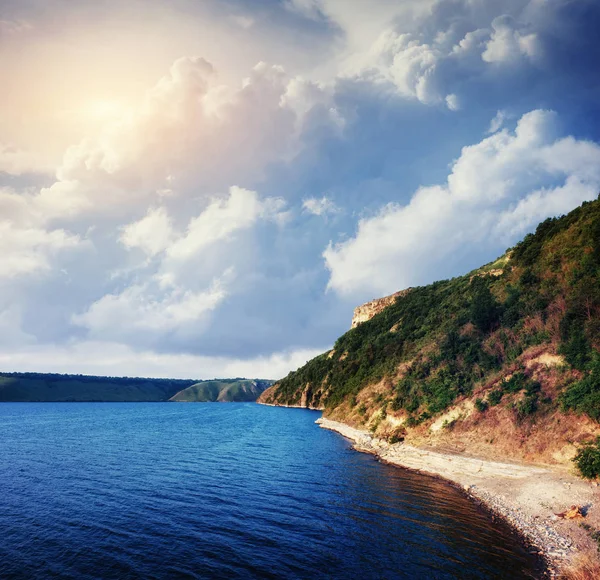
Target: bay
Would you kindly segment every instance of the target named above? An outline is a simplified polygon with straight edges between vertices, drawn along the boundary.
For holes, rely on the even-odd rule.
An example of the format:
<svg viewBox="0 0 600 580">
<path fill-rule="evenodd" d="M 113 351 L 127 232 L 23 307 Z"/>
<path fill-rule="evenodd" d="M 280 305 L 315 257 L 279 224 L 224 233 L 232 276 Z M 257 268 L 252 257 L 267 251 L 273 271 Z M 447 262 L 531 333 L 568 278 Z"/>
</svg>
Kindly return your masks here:
<svg viewBox="0 0 600 580">
<path fill-rule="evenodd" d="M 249 578 L 534 578 L 538 561 L 526 551 L 507 526 L 492 519 L 450 485 L 430 477 L 381 464 L 368 455 L 355 452 L 344 438 L 313 424 L 320 414 L 314 411 L 267 407 L 254 404 L 92 403 L 0 403 L 0 578 Z"/>
</svg>

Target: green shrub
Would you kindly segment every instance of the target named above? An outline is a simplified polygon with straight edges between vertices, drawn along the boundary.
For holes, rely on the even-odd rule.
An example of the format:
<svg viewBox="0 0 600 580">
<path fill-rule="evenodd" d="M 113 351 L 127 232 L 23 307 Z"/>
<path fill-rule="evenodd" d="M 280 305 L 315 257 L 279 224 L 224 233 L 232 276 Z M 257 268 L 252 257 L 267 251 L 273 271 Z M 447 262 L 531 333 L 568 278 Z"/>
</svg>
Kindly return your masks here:
<svg viewBox="0 0 600 580">
<path fill-rule="evenodd" d="M 503 381 L 501 387 L 505 393 L 518 393 L 526 387 L 528 380 L 526 376 L 522 371 L 518 371 L 513 374 L 510 379 Z"/>
<path fill-rule="evenodd" d="M 519 418 L 522 419 L 534 414 L 538 408 L 538 399 L 537 395 L 529 395 L 522 400 L 517 403 L 516 407 Z"/>
<path fill-rule="evenodd" d="M 594 479 L 600 477 L 600 437 L 598 437 L 595 442 L 591 442 L 583 446 L 578 452 L 573 460 L 582 476 L 588 479 Z"/>
<path fill-rule="evenodd" d="M 529 381 L 528 383 L 527 381 L 525 388 L 525 392 L 528 397 L 533 397 L 537 395 L 541 390 L 541 386 L 539 382 L 535 381 Z"/>
<path fill-rule="evenodd" d="M 474 291 L 470 311 L 470 317 L 472 322 L 481 332 L 486 333 L 490 331 L 498 323 L 501 313 L 501 307 L 496 301 L 489 288 L 482 278 L 475 278 L 473 281 Z"/>
<path fill-rule="evenodd" d="M 482 398 L 477 398 L 475 401 L 475 408 L 480 412 L 485 412 L 488 408 L 488 403 L 481 399 Z"/>
<path fill-rule="evenodd" d="M 487 400 L 490 406 L 495 406 L 499 404 L 503 396 L 504 393 L 501 387 L 492 391 L 488 394 Z"/>
<path fill-rule="evenodd" d="M 580 413 L 585 413 L 595 421 L 600 422 L 600 355 L 596 354 L 591 365 L 591 370 L 583 379 L 569 386 L 566 391 L 562 394 L 561 399 L 562 406 L 564 410 L 573 410 Z"/>
<path fill-rule="evenodd" d="M 419 423 L 418 419 L 411 415 L 406 419 L 405 424 L 408 427 L 414 427 L 418 425 Z"/>
<path fill-rule="evenodd" d="M 572 313 L 567 313 L 561 322 L 560 328 L 562 342 L 559 348 L 559 353 L 563 355 L 568 363 L 576 369 L 583 370 L 587 367 L 591 359 L 592 350 L 584 331 L 584 326 L 583 321 L 575 317 L 576 315 Z"/>
</svg>

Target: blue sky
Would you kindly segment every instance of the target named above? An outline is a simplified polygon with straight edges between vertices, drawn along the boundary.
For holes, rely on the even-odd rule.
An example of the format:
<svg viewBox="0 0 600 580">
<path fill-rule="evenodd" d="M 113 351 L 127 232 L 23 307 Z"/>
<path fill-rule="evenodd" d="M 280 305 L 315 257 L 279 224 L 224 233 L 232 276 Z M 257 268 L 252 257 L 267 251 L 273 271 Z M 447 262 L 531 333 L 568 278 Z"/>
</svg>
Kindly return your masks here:
<svg viewBox="0 0 600 580">
<path fill-rule="evenodd" d="M 495 258 L 548 216 L 563 214 L 600 191 L 600 48 L 595 38 L 600 25 L 600 5 L 591 0 L 376 0 L 272 0 L 101 2 L 52 0 L 0 1 L 0 76 L 5 89 L 0 96 L 0 365 L 1 369 L 206 378 L 217 376 L 279 377 L 326 349 L 348 328 L 354 306 L 407 287 L 459 275 Z"/>
</svg>

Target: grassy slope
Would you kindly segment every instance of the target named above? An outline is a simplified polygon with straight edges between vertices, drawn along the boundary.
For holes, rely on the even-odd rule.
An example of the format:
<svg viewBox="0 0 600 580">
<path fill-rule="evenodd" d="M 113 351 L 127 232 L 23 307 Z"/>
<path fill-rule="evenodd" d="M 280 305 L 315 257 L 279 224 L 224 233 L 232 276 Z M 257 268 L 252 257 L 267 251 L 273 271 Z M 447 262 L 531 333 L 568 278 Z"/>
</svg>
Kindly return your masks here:
<svg viewBox="0 0 600 580">
<path fill-rule="evenodd" d="M 195 384 L 175 394 L 170 400 L 178 402 L 234 402 L 255 401 L 262 392 L 272 384 L 272 381 L 256 380 L 226 380 L 222 381 L 208 381 Z"/>
<path fill-rule="evenodd" d="M 240 401 L 255 400 L 262 390 L 250 393 L 247 384 L 254 382 L 241 379 L 234 379 L 222 381 L 207 381 L 163 379 L 105 377 L 35 373 L 0 373 L 0 402 L 63 402 L 86 401 L 109 402 L 154 402 L 167 401 L 181 393 L 185 393 L 190 386 L 200 389 L 205 385 L 210 385 L 210 389 L 214 394 L 214 398 L 193 398 L 176 400 L 213 400 Z M 259 381 L 260 386 L 265 382 Z"/>
<path fill-rule="evenodd" d="M 600 415 L 600 201 L 587 203 L 562 218 L 546 220 L 529 236 L 499 260 L 465 276 L 417 288 L 373 318 L 340 337 L 331 352 L 320 355 L 276 384 L 260 398 L 261 402 L 324 406 L 326 415 L 357 425 L 365 425 L 383 437 L 452 444 L 458 449 L 496 447 L 513 456 L 561 463 L 575 451 L 573 445 L 597 432 Z M 507 444 L 507 437 L 517 438 L 518 444 Z M 503 269 L 498 277 L 489 271 Z M 548 428 L 557 436 L 548 438 Z"/>
</svg>

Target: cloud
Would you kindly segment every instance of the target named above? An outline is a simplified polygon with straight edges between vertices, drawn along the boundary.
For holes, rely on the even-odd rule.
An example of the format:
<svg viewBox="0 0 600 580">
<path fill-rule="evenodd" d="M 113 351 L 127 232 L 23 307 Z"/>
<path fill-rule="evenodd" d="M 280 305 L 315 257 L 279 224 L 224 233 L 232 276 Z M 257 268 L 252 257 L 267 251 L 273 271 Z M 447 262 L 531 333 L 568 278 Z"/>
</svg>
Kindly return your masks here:
<svg viewBox="0 0 600 580">
<path fill-rule="evenodd" d="M 216 198 L 197 216 L 189 220 L 188 227 L 179 234 L 165 208 L 153 208 L 140 220 L 123 227 L 120 241 L 127 249 L 138 248 L 154 260 L 143 265 L 135 275 L 145 281 L 136 281 L 121 291 L 108 293 L 97 300 L 83 313 L 72 317 L 73 324 L 86 328 L 91 336 L 108 340 L 128 340 L 133 344 L 156 345 L 167 339 L 180 340 L 184 337 L 203 336 L 210 321 L 210 316 L 230 294 L 236 275 L 236 265 L 243 272 L 253 267 L 248 255 L 244 253 L 244 246 L 252 245 L 250 238 L 236 239 L 264 222 L 281 223 L 285 204 L 280 198 L 260 198 L 256 192 L 233 186 L 230 190 L 227 199 Z"/>
<path fill-rule="evenodd" d="M 149 209 L 145 217 L 124 227 L 121 234 L 120 239 L 123 245 L 129 249 L 138 248 L 145 252 L 149 256 L 153 256 L 164 250 L 170 246 L 174 235 L 172 221 L 164 207 Z"/>
<path fill-rule="evenodd" d="M 4 145 L 0 143 L 0 172 L 4 172 L 14 176 L 30 173 L 53 173 L 54 168 L 39 156 L 32 152 L 23 150 L 13 146 Z"/>
<path fill-rule="evenodd" d="M 418 189 L 406 205 L 388 204 L 377 215 L 360 220 L 356 235 L 349 240 L 326 248 L 324 256 L 330 275 L 328 287 L 343 295 L 383 295 L 411 285 L 420 284 L 452 274 L 457 263 L 467 264 L 484 249 L 500 251 L 546 217 L 567 211 L 584 201 L 595 197 L 600 186 L 600 146 L 594 143 L 576 140 L 572 137 L 557 139 L 555 114 L 549 111 L 535 110 L 521 117 L 513 134 L 505 129 L 490 136 L 477 144 L 463 148 L 445 184 Z"/>
<path fill-rule="evenodd" d="M 77 236 L 71 235 L 62 229 L 47 231 L 43 229 L 34 227 L 18 227 L 8 221 L 0 221 L 0 279 L 40 273 L 51 269 L 52 258 L 61 251 L 82 246 L 82 240 Z"/>
<path fill-rule="evenodd" d="M 321 20 L 325 18 L 323 10 L 323 3 L 319 0 L 284 0 L 283 4 L 286 9 L 312 20 Z"/>
<path fill-rule="evenodd" d="M 447 106 L 449 110 L 453 111 L 457 111 L 461 108 L 460 104 L 460 100 L 456 94 L 450 94 L 445 97 L 445 101 Z"/>
<path fill-rule="evenodd" d="M 452 102 L 455 97 L 462 103 L 485 105 L 482 100 L 492 102 L 515 97 L 516 91 L 539 98 L 550 98 L 549 91 L 553 92 L 552 100 L 558 102 L 557 93 L 567 96 L 566 86 L 556 82 L 558 78 L 571 78 L 578 90 L 585 85 L 598 91 L 598 79 L 591 79 L 592 54 L 597 56 L 598 48 L 591 41 L 590 31 L 600 20 L 600 7 L 591 0 L 582 0 L 577 10 L 570 9 L 573 4 L 562 0 L 537 1 L 521 0 L 482 3 L 465 0 L 438 0 L 428 9 L 413 19 L 397 19 L 394 25 L 383 30 L 367 52 L 350 57 L 345 75 L 378 84 L 408 99 L 414 99 L 426 105 L 447 105 L 450 110 L 459 110 Z"/>
<path fill-rule="evenodd" d="M 306 212 L 318 216 L 334 213 L 340 210 L 335 203 L 326 196 L 319 198 L 308 198 L 303 201 L 303 207 Z"/>
<path fill-rule="evenodd" d="M 66 345 L 25 345 L 16 350 L 9 346 L 0 352 L 0 364 L 5 371 L 70 373 L 77 374 L 106 375 L 108 368 L 111 376 L 145 376 L 165 378 L 202 379 L 239 377 L 277 379 L 298 368 L 322 352 L 326 348 L 287 350 L 253 358 L 214 357 L 185 354 L 163 354 L 148 350 L 137 350 L 123 343 L 92 341 L 84 341 Z"/>
<path fill-rule="evenodd" d="M 222 280 L 214 280 L 210 287 L 199 293 L 177 287 L 164 294 L 158 290 L 154 290 L 149 283 L 131 286 L 119 294 L 106 295 L 96 302 L 84 314 L 72 316 L 74 324 L 88 328 L 92 336 L 107 339 L 123 337 L 138 337 L 140 332 L 150 334 L 140 338 L 144 342 L 152 335 L 168 333 L 174 331 L 184 331 L 191 323 L 197 324 L 220 304 L 227 296 Z"/>
<path fill-rule="evenodd" d="M 298 149 L 298 118 L 326 100 L 317 85 L 310 85 L 300 94 L 281 67 L 259 63 L 238 88 L 231 89 L 217 83 L 217 75 L 211 64 L 201 57 L 184 57 L 174 62 L 169 71 L 145 96 L 137 110 L 123 114 L 118 120 L 109 122 L 101 133 L 69 148 L 56 172 L 57 181 L 48 187 L 44 187 L 32 201 L 48 219 L 64 218 L 77 219 L 81 216 L 102 213 L 106 215 L 123 216 L 133 213 L 140 204 L 155 202 L 164 197 L 164 193 L 207 196 L 236 182 L 249 182 L 260 178 L 269 163 L 290 158 Z"/>
<path fill-rule="evenodd" d="M 492 120 L 488 129 L 487 133 L 492 134 L 498 131 L 504 124 L 508 117 L 507 113 L 503 110 L 499 110 L 496 115 Z"/>
<path fill-rule="evenodd" d="M 492 30 L 489 40 L 485 45 L 485 49 L 481 56 L 484 61 L 488 63 L 508 63 L 517 61 L 525 57 L 529 59 L 534 60 L 541 57 L 543 49 L 537 35 L 533 33 L 522 32 L 514 20 L 506 15 L 493 19 L 491 26 Z"/>
<path fill-rule="evenodd" d="M 168 247 L 167 254 L 169 259 L 180 261 L 188 259 L 217 241 L 230 239 L 235 233 L 249 228 L 255 225 L 259 219 L 275 221 L 285 219 L 283 209 L 286 203 L 280 198 L 268 198 L 261 200 L 256 192 L 244 189 L 233 185 L 229 191 L 229 198 L 225 200 L 214 200 L 201 214 L 190 221 L 186 233 Z"/>
</svg>

